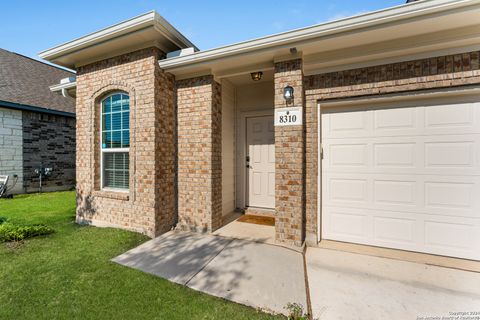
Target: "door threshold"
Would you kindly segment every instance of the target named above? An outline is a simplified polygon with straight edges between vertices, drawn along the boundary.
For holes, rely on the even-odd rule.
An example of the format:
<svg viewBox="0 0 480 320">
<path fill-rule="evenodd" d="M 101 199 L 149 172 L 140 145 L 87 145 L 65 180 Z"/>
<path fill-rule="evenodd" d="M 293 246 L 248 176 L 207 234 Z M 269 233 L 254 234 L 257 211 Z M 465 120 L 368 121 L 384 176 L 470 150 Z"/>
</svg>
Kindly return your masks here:
<svg viewBox="0 0 480 320">
<path fill-rule="evenodd" d="M 244 211 L 245 214 L 252 215 L 269 217 L 275 218 L 275 209 L 267 208 L 251 207 L 247 207 Z"/>
</svg>

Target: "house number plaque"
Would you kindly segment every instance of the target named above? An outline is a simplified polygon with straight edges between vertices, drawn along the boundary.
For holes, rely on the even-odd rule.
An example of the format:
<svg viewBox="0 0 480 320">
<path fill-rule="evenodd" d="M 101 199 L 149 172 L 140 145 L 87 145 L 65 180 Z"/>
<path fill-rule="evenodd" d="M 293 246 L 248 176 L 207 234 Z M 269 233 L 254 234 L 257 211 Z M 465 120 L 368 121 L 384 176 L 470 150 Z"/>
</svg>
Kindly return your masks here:
<svg viewBox="0 0 480 320">
<path fill-rule="evenodd" d="M 275 110 L 275 126 L 283 126 L 302 125 L 303 121 L 303 116 L 302 107 L 292 107 L 290 108 L 283 108 Z"/>
</svg>

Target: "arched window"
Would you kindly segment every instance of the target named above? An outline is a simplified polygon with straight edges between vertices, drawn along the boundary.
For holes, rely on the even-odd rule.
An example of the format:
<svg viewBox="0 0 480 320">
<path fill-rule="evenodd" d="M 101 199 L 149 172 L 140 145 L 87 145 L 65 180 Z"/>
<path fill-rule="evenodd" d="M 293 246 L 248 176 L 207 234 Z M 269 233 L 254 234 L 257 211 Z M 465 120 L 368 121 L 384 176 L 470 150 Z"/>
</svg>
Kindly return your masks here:
<svg viewBox="0 0 480 320">
<path fill-rule="evenodd" d="M 129 186 L 129 148 L 130 144 L 129 97 L 126 93 L 115 93 L 106 97 L 101 103 L 101 180 L 103 189 L 124 190 L 128 190 Z"/>
</svg>

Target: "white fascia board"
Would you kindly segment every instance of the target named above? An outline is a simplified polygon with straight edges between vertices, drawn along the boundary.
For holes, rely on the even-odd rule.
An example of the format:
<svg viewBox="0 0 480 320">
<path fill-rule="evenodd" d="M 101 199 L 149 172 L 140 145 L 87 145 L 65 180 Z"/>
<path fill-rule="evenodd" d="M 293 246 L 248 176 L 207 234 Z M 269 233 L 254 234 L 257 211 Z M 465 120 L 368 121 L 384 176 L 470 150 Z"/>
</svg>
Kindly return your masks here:
<svg viewBox="0 0 480 320">
<path fill-rule="evenodd" d="M 195 51 L 199 51 L 200 49 L 196 46 L 188 39 L 174 27 L 164 18 L 159 14 L 155 11 L 153 11 L 155 15 L 155 21 L 157 22 L 156 27 L 165 30 L 164 35 L 173 42 L 177 42 L 170 36 L 172 35 L 178 39 L 180 40 L 182 45 L 178 46 L 186 48 L 193 47 Z"/>
<path fill-rule="evenodd" d="M 410 19 L 414 17 L 461 7 L 478 4 L 478 0 L 424 0 L 368 13 L 348 18 L 342 19 L 313 26 L 255 39 L 209 50 L 197 52 L 187 56 L 174 57 L 159 61 L 160 67 L 167 70 L 179 67 L 185 67 L 191 64 L 199 63 L 226 57 L 274 47 L 282 46 L 304 40 L 323 37 L 329 35 L 361 29 L 391 22 L 397 22 L 403 20 Z"/>
<path fill-rule="evenodd" d="M 53 85 L 49 87 L 50 91 L 55 92 L 61 91 L 63 89 L 69 89 L 76 88 L 76 81 L 72 82 L 66 83 L 61 83 Z"/>
<path fill-rule="evenodd" d="M 69 53 L 115 38 L 121 35 L 127 34 L 153 25 L 158 30 L 162 32 L 166 37 L 178 45 L 186 47 L 193 47 L 199 49 L 154 10 L 147 13 L 119 23 L 92 33 L 88 34 L 87 35 L 43 51 L 39 53 L 39 57 L 46 60 L 50 60 Z"/>
</svg>

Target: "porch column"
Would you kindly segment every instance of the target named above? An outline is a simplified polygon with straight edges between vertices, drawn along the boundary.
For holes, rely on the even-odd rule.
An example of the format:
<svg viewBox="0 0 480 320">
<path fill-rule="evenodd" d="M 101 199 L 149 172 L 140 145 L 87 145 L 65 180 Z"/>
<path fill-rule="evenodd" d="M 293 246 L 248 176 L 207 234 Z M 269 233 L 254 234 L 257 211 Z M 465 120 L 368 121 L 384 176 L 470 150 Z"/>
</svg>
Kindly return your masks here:
<svg viewBox="0 0 480 320">
<path fill-rule="evenodd" d="M 216 82 L 212 76 L 203 76 L 196 78 L 181 80 L 176 83 L 177 91 L 177 124 L 178 146 L 178 220 L 177 228 L 200 232 L 211 232 L 219 228 L 222 222 L 222 175 L 221 142 L 222 138 L 221 113 L 221 85 Z"/>
<path fill-rule="evenodd" d="M 304 120 L 300 124 L 284 126 L 275 126 L 276 188 L 275 187 L 276 214 L 275 221 L 276 241 L 290 245 L 301 246 L 304 240 L 305 180 L 305 129 Z M 303 71 L 301 58 L 276 63 L 274 76 L 275 88 L 275 111 L 285 108 L 301 107 L 304 115 Z M 294 90 L 294 100 L 287 104 L 283 94 L 285 86 L 291 86 Z"/>
</svg>

